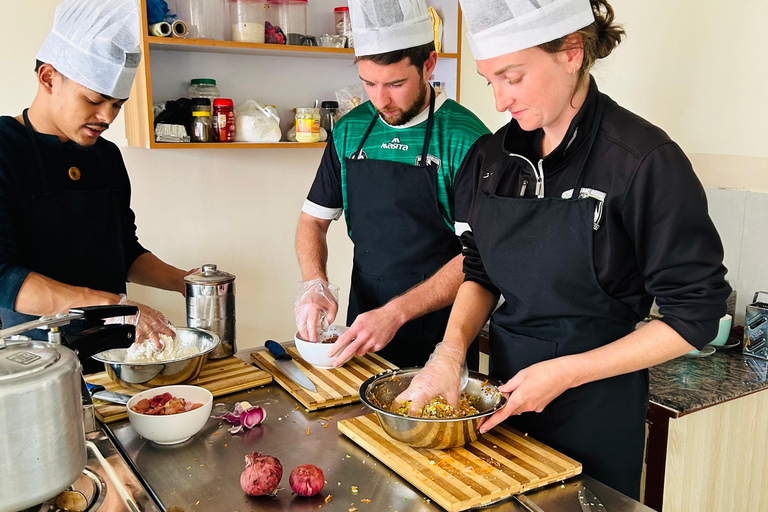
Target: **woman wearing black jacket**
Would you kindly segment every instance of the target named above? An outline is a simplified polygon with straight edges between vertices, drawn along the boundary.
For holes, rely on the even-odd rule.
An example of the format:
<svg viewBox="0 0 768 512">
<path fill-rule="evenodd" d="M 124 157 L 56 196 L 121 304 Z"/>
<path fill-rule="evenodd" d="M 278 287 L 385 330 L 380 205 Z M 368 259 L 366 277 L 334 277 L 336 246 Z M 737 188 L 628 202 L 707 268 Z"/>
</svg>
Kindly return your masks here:
<svg viewBox="0 0 768 512">
<path fill-rule="evenodd" d="M 459 291 L 445 335 L 426 366 L 399 400 L 411 400 L 413 409 L 439 394 L 456 403 L 467 345 L 477 335 L 502 294 L 505 301 L 492 316 L 490 332 L 491 375 L 507 383 L 500 389 L 509 395 L 508 403 L 480 428 L 484 432 L 503 421 L 583 463 L 584 472 L 630 496 L 639 497 L 648 391 L 647 368 L 704 346 L 715 337 L 730 289 L 725 280 L 722 242 L 708 214 L 705 193 L 682 150 L 662 130 L 626 110 L 599 91 L 589 72 L 594 61 L 609 55 L 625 33 L 613 20 L 613 10 L 605 0 L 531 0 L 527 9 L 520 0 L 461 0 L 478 69 L 493 88 L 498 111 L 509 111 L 514 119 L 494 135 L 478 142 L 466 160 L 464 172 L 474 172 L 475 185 L 469 232 L 463 236 L 465 281 Z M 655 297 L 663 318 L 635 330 L 636 323 L 646 317 Z"/>
</svg>

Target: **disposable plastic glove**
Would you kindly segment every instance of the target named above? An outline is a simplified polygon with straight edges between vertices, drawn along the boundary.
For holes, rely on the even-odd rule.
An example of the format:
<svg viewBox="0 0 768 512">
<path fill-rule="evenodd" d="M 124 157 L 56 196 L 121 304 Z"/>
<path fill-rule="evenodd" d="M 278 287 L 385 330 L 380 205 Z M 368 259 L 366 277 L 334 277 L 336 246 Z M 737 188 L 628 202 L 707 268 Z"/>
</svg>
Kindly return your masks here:
<svg viewBox="0 0 768 512">
<path fill-rule="evenodd" d="M 411 415 L 415 415 L 426 403 L 438 396 L 444 397 L 450 406 L 458 407 L 461 390 L 466 386 L 468 379 L 468 370 L 465 360 L 465 353 L 457 349 L 452 348 L 439 343 L 435 348 L 424 368 L 416 375 L 407 389 L 395 398 L 392 409 L 398 409 L 406 400 L 411 402 L 409 409 Z"/>
<path fill-rule="evenodd" d="M 162 334 L 172 337 L 176 335 L 169 320 L 160 312 L 148 306 L 130 300 L 122 293 L 119 305 L 131 305 L 136 306 L 140 309 L 136 315 L 123 317 L 123 323 L 136 326 L 136 340 L 134 344 L 143 342 L 149 340 L 157 351 L 163 350 L 163 344 L 159 336 Z"/>
<path fill-rule="evenodd" d="M 338 287 L 322 279 L 314 279 L 300 283 L 300 290 L 297 297 L 294 308 L 296 323 L 300 337 L 305 340 L 317 343 L 319 334 L 330 326 L 335 319 L 338 309 Z"/>
</svg>

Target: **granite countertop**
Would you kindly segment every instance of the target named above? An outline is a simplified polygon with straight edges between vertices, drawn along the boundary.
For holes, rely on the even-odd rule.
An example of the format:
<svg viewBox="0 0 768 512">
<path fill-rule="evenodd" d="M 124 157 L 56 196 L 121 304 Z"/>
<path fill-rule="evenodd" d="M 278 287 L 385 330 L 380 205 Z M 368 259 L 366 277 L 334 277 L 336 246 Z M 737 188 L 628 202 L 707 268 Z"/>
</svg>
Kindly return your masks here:
<svg viewBox="0 0 768 512">
<path fill-rule="evenodd" d="M 700 358 L 680 357 L 650 368 L 650 401 L 673 411 L 675 417 L 681 416 L 762 390 L 768 387 L 768 361 L 743 355 L 739 348 L 728 350 L 719 350 L 710 356 Z"/>
</svg>

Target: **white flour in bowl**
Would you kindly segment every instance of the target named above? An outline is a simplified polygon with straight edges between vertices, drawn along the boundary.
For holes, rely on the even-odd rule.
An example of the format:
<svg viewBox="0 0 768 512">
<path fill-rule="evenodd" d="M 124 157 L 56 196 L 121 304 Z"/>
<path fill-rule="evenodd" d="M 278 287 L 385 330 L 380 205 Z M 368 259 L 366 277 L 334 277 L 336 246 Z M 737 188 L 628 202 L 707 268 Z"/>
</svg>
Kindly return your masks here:
<svg viewBox="0 0 768 512">
<path fill-rule="evenodd" d="M 201 351 L 195 346 L 181 346 L 178 337 L 161 334 L 160 339 L 163 345 L 163 349 L 158 352 L 149 340 L 134 344 L 127 349 L 125 362 L 141 363 L 148 362 L 160 362 L 172 360 L 196 354 Z"/>
</svg>

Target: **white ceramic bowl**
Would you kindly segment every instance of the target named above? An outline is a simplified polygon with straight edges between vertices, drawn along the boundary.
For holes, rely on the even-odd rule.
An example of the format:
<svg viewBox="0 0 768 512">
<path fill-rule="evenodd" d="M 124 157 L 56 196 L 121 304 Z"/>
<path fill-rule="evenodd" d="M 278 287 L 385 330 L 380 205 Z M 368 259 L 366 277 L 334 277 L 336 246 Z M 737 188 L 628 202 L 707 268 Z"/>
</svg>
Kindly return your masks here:
<svg viewBox="0 0 768 512">
<path fill-rule="evenodd" d="M 327 354 L 333 344 L 331 343 L 322 343 L 322 341 L 336 334 L 340 336 L 349 329 L 348 327 L 339 325 L 332 325 L 320 335 L 319 342 L 316 343 L 303 340 L 297 331 L 294 337 L 296 347 L 300 355 L 306 362 L 319 369 L 333 369 L 333 358 L 328 356 Z M 345 364 L 355 356 L 353 355 L 343 362 Z"/>
<path fill-rule="evenodd" d="M 213 396 L 210 391 L 202 387 L 185 385 L 172 385 L 159 387 L 144 391 L 133 396 L 127 403 L 128 418 L 133 427 L 140 436 L 161 445 L 170 445 L 180 443 L 187 440 L 201 430 L 209 418 L 213 404 Z M 167 392 L 176 398 L 181 398 L 194 403 L 203 403 L 201 407 L 190 411 L 172 415 L 147 415 L 134 412 L 131 408 L 144 398 L 148 399 Z"/>
</svg>

